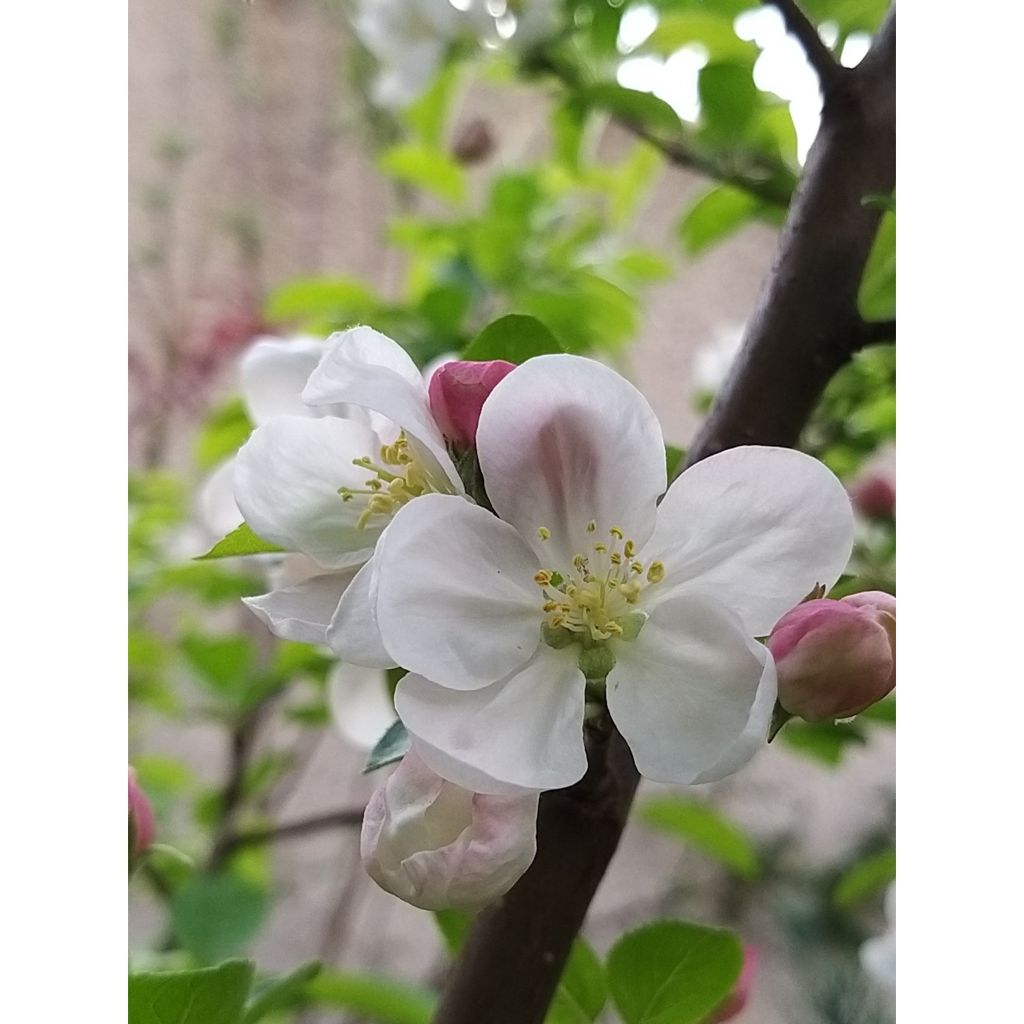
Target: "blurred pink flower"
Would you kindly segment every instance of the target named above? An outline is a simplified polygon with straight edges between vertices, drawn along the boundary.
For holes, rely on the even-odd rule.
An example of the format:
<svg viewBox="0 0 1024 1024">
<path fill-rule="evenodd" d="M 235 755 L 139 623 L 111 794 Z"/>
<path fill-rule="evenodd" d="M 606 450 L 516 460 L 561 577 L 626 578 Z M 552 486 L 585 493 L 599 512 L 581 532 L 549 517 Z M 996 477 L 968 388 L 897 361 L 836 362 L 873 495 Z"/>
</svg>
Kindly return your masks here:
<svg viewBox="0 0 1024 1024">
<path fill-rule="evenodd" d="M 129 855 L 132 864 L 147 851 L 155 839 L 155 821 L 151 805 L 143 790 L 138 783 L 135 770 L 129 765 L 128 770 Z"/>
</svg>

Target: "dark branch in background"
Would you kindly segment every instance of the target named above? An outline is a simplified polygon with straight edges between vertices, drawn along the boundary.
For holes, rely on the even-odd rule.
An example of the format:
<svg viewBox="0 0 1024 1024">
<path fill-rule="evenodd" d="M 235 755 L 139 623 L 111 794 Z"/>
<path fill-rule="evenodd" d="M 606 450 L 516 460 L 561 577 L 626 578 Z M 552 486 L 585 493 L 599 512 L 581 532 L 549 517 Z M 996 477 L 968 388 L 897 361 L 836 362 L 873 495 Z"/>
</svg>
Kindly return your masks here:
<svg viewBox="0 0 1024 1024">
<path fill-rule="evenodd" d="M 895 343 L 896 337 L 896 320 L 892 319 L 883 321 L 868 321 L 863 324 L 861 347 L 879 344 Z"/>
<path fill-rule="evenodd" d="M 799 42 L 809 62 L 817 74 L 823 93 L 827 94 L 841 82 L 847 72 L 837 61 L 833 53 L 822 39 L 815 24 L 811 21 L 794 0 L 762 0 L 762 5 L 775 7 L 783 17 L 787 29 Z"/>
<path fill-rule="evenodd" d="M 793 446 L 829 379 L 860 347 L 863 329 L 856 302 L 860 280 L 882 213 L 861 203 L 865 195 L 891 193 L 895 180 L 895 19 L 891 9 L 868 55 L 857 68 L 844 72 L 838 86 L 826 93 L 822 124 L 794 198 L 773 266 L 748 329 L 743 350 L 688 458 L 689 465 L 728 447 L 748 443 Z M 577 932 L 620 839 L 638 780 L 630 753 L 617 733 L 610 732 L 591 744 L 587 776 L 570 789 L 546 793 L 540 801 L 537 856 L 532 866 L 507 896 L 477 916 L 447 982 L 433 1021 L 439 1024 L 541 1024 Z"/>
<path fill-rule="evenodd" d="M 353 808 L 323 814 L 287 824 L 247 830 L 233 834 L 224 843 L 226 850 L 225 855 L 229 855 L 238 849 L 247 846 L 299 837 L 328 829 L 354 827 L 361 825 L 363 814 L 363 808 Z"/>
</svg>

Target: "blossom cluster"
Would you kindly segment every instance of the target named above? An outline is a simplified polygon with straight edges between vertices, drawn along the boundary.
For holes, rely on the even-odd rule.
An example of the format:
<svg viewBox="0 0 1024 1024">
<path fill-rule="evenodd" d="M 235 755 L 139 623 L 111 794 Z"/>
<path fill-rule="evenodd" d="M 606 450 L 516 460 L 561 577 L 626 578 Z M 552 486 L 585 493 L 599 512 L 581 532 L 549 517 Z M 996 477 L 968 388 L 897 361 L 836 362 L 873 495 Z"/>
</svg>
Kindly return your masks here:
<svg viewBox="0 0 1024 1024">
<path fill-rule="evenodd" d="M 258 536 L 306 559 L 307 575 L 248 602 L 276 634 L 329 647 L 345 664 L 369 671 L 403 668 L 393 701 L 413 748 L 369 803 L 362 838 L 363 859 L 379 884 L 419 907 L 478 906 L 508 889 L 533 860 L 538 793 L 575 784 L 587 770 L 586 731 L 614 725 L 628 743 L 640 774 L 657 781 L 687 784 L 717 780 L 741 768 L 765 741 L 779 693 L 775 659 L 761 638 L 812 589 L 832 586 L 846 566 L 853 540 L 853 514 L 843 486 L 821 463 L 794 450 L 751 446 L 727 450 L 695 464 L 668 486 L 664 441 L 656 416 L 641 393 L 616 372 L 593 360 L 569 355 L 538 356 L 520 365 L 446 363 L 427 382 L 402 347 L 369 327 L 356 327 L 329 338 L 301 391 L 303 407 L 264 418 L 234 461 L 234 497 L 246 522 Z"/>
</svg>

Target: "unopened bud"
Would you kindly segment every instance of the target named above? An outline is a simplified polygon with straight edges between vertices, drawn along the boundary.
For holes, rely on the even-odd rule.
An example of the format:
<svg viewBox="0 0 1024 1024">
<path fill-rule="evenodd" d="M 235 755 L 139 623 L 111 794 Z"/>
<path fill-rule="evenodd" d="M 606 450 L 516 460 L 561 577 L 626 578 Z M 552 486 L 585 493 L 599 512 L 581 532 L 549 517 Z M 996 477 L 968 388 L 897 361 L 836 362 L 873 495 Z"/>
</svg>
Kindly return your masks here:
<svg viewBox="0 0 1024 1024">
<path fill-rule="evenodd" d="M 465 448 L 474 447 L 479 417 L 485 401 L 497 384 L 515 368 L 515 364 L 502 360 L 493 360 L 483 362 L 453 361 L 443 365 L 434 372 L 429 384 L 429 400 L 431 411 L 444 436 L 453 443 Z"/>
<path fill-rule="evenodd" d="M 823 599 L 806 602 L 791 610 L 777 623 L 767 641 L 778 668 L 778 703 L 787 712 L 810 721 L 820 721 L 853 716 L 884 697 L 895 687 L 895 597 L 879 592 L 868 592 L 837 600 Z"/>
<path fill-rule="evenodd" d="M 415 751 L 410 751 L 383 785 L 371 797 L 364 815 L 360 846 L 361 858 L 369 874 L 382 888 L 414 906 L 433 911 L 447 908 L 478 909 L 507 892 L 532 863 L 536 852 L 536 821 L 539 793 L 498 796 L 475 793 L 444 780 L 424 764 Z"/>
<path fill-rule="evenodd" d="M 486 120 L 477 117 L 457 129 L 452 142 L 452 155 L 460 164 L 471 165 L 487 159 L 494 150 L 495 142 L 490 126 Z"/>
<path fill-rule="evenodd" d="M 155 821 L 152 809 L 148 799 L 138 783 L 134 768 L 129 765 L 128 774 L 129 864 L 132 869 L 140 858 L 153 843 L 155 836 Z"/>
<path fill-rule="evenodd" d="M 756 947 L 750 946 L 745 946 L 743 952 L 743 965 L 734 990 L 726 1000 L 714 1013 L 708 1020 L 708 1024 L 720 1024 L 737 1016 L 745 1007 L 748 1002 L 753 983 L 759 957 L 759 953 Z"/>
</svg>

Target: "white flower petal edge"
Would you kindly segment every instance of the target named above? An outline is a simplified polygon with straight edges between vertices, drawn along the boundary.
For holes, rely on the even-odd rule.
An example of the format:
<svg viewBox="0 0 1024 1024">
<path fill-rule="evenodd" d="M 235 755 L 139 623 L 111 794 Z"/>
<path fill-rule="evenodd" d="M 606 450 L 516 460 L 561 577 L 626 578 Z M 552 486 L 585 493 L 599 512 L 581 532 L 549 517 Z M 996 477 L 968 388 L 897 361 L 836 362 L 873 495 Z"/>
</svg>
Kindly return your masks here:
<svg viewBox="0 0 1024 1024">
<path fill-rule="evenodd" d="M 317 575 L 289 587 L 274 590 L 262 595 L 243 599 L 244 603 L 279 637 L 298 642 L 325 646 L 328 626 L 337 609 L 342 594 L 353 578 L 355 570 Z"/>
<path fill-rule="evenodd" d="M 426 494 L 399 511 L 388 527 L 377 553 L 377 622 L 385 649 L 404 667 L 454 689 L 474 689 L 493 683 L 530 659 L 541 639 L 534 574 L 539 567 L 535 556 L 513 528 L 485 510 L 458 497 Z"/>
<path fill-rule="evenodd" d="M 289 338 L 261 337 L 246 349 L 239 362 L 240 390 L 250 419 L 254 425 L 259 425 L 278 415 L 309 416 L 315 414 L 301 399 L 303 387 L 325 352 L 324 341 L 308 336 L 296 336 Z"/>
<path fill-rule="evenodd" d="M 359 326 L 332 335 L 328 340 L 325 355 L 311 375 L 302 394 L 303 400 L 310 405 L 345 403 L 372 410 L 388 418 L 405 431 L 410 440 L 417 442 L 418 454 L 430 453 L 430 471 L 442 475 L 453 493 L 463 493 L 464 488 L 447 452 L 443 437 L 430 411 L 426 386 L 416 365 L 400 345 L 369 327 Z"/>
<path fill-rule="evenodd" d="M 287 549 L 301 551 L 329 570 L 345 568 L 365 562 L 371 555 L 381 528 L 356 524 L 361 509 L 343 501 L 338 486 L 363 487 L 367 473 L 351 461 L 379 447 L 377 436 L 367 426 L 337 418 L 310 419 L 301 417 L 280 416 L 259 427 L 241 449 L 235 460 L 235 498 L 247 524 L 260 536 Z"/>
<path fill-rule="evenodd" d="M 854 522 L 850 500 L 838 479 L 819 461 L 791 449 L 749 446 L 723 451 L 690 467 L 674 482 L 659 507 L 656 529 L 644 551 L 645 557 L 662 561 L 671 575 L 655 600 L 664 600 L 690 585 L 713 594 L 724 606 L 739 615 L 752 636 L 767 635 L 776 621 L 819 583 L 829 587 L 837 581 L 852 552 Z"/>
<path fill-rule="evenodd" d="M 370 751 L 395 720 L 394 705 L 387 688 L 385 674 L 380 670 L 339 662 L 332 667 L 327 678 L 328 701 L 332 720 L 339 734 L 350 744 L 359 750 Z"/>
<path fill-rule="evenodd" d="M 564 788 L 581 779 L 588 764 L 583 740 L 584 680 L 573 653 L 541 647 L 531 660 L 506 678 L 483 689 L 458 692 L 445 688 L 411 672 L 400 681 L 395 696 L 395 706 L 422 759 L 441 776 L 480 793 L 512 793 L 525 789 L 546 790 Z"/>
<path fill-rule="evenodd" d="M 363 565 L 342 596 L 326 633 L 326 641 L 331 650 L 348 662 L 364 667 L 382 669 L 396 667 L 397 663 L 384 646 L 378 626 L 376 615 L 377 600 L 375 566 L 376 555 Z M 383 535 L 377 550 L 384 542 Z"/>
<path fill-rule="evenodd" d="M 610 715 L 632 750 L 640 774 L 655 781 L 688 784 L 709 780 L 715 769 L 737 770 L 757 747 L 742 745 L 755 710 L 775 705 L 775 666 L 767 649 L 747 635 L 740 620 L 708 597 L 693 592 L 681 594 L 659 604 L 652 612 L 637 642 L 616 645 L 616 664 L 607 677 L 607 702 Z"/>
<path fill-rule="evenodd" d="M 568 565 L 575 553 L 589 547 L 586 526 L 592 519 L 606 529 L 616 525 L 641 546 L 654 528 L 656 502 L 667 486 L 665 450 L 659 422 L 643 395 L 616 372 L 592 360 L 562 354 L 531 358 L 497 385 L 483 406 L 477 434 L 478 453 L 489 499 L 499 516 L 516 528 L 542 559 Z M 550 540 L 542 543 L 537 534 L 541 527 L 551 532 Z"/>
</svg>

